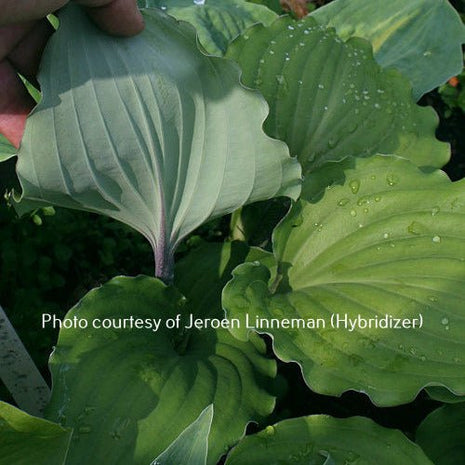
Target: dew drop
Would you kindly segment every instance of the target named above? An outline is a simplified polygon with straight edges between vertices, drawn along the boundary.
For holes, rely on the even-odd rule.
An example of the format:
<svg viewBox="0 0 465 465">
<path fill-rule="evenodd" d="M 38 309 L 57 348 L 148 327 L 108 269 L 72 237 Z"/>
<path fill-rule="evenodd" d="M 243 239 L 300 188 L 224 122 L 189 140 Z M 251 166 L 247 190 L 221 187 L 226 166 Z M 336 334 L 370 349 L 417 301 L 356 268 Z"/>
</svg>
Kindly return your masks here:
<svg viewBox="0 0 465 465">
<path fill-rule="evenodd" d="M 435 235 L 432 239 L 432 242 L 436 243 L 440 243 L 441 241 L 441 237 L 436 235 L 436 237 Z"/>
<path fill-rule="evenodd" d="M 338 206 L 342 206 L 340 207 L 347 205 L 348 202 L 349 204 L 349 199 L 347 198 L 343 198 L 338 201 Z"/>
<path fill-rule="evenodd" d="M 356 217 L 357 216 L 357 212 L 356 211 L 352 209 L 350 212 L 350 214 L 352 217 Z"/>
<path fill-rule="evenodd" d="M 412 234 L 413 235 L 420 235 L 422 231 L 423 228 L 421 224 L 415 221 L 413 221 L 407 228 L 408 233 Z"/>
<path fill-rule="evenodd" d="M 359 190 L 360 186 L 360 181 L 358 180 L 353 180 L 349 182 L 349 186 L 353 194 L 357 194 Z"/>
<path fill-rule="evenodd" d="M 441 319 L 441 324 L 445 326 L 449 324 L 449 319 L 446 317 L 445 317 Z"/>
<path fill-rule="evenodd" d="M 324 89 L 324 85 L 322 84 L 318 84 L 318 88 L 320 89 Z"/>
<path fill-rule="evenodd" d="M 289 30 L 294 30 L 295 29 L 294 26 L 290 25 L 288 27 Z"/>
<path fill-rule="evenodd" d="M 193 3 L 196 5 L 205 5 L 206 0 L 193 0 Z"/>
<path fill-rule="evenodd" d="M 392 187 L 393 186 L 397 184 L 398 184 L 399 180 L 398 176 L 397 176 L 394 174 L 388 174 L 386 177 L 387 184 Z"/>
<path fill-rule="evenodd" d="M 370 198 L 367 196 L 363 196 L 358 199 L 357 204 L 360 206 L 366 205 L 370 203 Z"/>
<path fill-rule="evenodd" d="M 437 206 L 433 208 L 431 212 L 432 217 L 433 216 L 435 216 L 440 212 L 440 208 L 441 207 Z"/>
<path fill-rule="evenodd" d="M 390 237 L 390 233 L 385 232 L 383 235 L 384 240 L 385 239 L 388 239 Z"/>
</svg>

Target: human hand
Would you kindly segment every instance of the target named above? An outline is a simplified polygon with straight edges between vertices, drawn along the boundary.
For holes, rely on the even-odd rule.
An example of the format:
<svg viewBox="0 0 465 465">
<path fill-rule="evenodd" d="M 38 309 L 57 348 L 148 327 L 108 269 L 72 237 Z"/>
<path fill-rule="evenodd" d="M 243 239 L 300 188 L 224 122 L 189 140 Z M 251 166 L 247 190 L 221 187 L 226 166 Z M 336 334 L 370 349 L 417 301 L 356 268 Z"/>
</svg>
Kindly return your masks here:
<svg viewBox="0 0 465 465">
<path fill-rule="evenodd" d="M 33 84 L 37 84 L 35 78 L 43 50 L 53 30 L 49 22 L 45 19 L 46 15 L 55 11 L 67 4 L 69 0 L 36 0 L 32 2 L 28 0 L 0 0 L 0 133 L 6 136 L 17 148 L 20 144 L 27 116 L 35 104 L 19 78 L 17 72 L 21 74 Z M 93 21 L 103 30 L 110 34 L 120 36 L 131 36 L 140 32 L 144 27 L 142 17 L 137 7 L 135 0 L 74 0 L 85 7 Z"/>
</svg>

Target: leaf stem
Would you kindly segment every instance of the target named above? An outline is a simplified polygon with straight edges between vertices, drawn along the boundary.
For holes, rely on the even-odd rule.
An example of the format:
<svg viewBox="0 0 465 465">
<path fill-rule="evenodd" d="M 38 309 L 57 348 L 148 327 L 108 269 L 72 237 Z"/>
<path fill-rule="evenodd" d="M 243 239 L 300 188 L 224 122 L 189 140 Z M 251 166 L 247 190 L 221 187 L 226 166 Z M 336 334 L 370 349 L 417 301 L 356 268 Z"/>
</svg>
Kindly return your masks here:
<svg viewBox="0 0 465 465">
<path fill-rule="evenodd" d="M 169 247 L 157 247 L 155 251 L 155 277 L 161 279 L 165 284 L 169 285 L 173 284 L 174 276 L 174 254 Z"/>
</svg>

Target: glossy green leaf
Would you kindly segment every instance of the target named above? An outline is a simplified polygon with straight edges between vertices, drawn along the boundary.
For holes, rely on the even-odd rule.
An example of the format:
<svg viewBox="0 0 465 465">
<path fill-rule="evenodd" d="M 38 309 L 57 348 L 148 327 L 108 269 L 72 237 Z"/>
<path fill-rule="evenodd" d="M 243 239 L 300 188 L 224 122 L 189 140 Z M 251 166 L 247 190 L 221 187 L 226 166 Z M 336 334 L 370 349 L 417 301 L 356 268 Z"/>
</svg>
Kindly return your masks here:
<svg viewBox="0 0 465 465">
<path fill-rule="evenodd" d="M 174 248 L 184 236 L 209 219 L 231 212 L 243 204 L 279 195 L 298 196 L 300 189 L 300 168 L 296 160 L 290 158 L 285 143 L 266 137 L 261 128 L 268 110 L 266 103 L 258 93 L 244 89 L 239 82 L 239 69 L 227 60 L 203 55 L 198 49 L 192 27 L 176 21 L 156 10 L 144 10 L 146 26 L 144 32 L 130 39 L 113 38 L 98 30 L 78 7 L 70 4 L 60 17 L 61 26 L 48 44 L 39 78 L 44 98 L 28 119 L 18 159 L 17 171 L 27 200 L 38 201 L 105 214 L 132 226 L 147 238 L 155 251 L 158 275 L 164 277 L 164 268 L 170 268 Z"/>
<path fill-rule="evenodd" d="M 452 183 L 443 172 L 423 173 L 405 159 L 387 156 L 377 156 L 369 159 L 349 159 L 339 164 L 328 164 L 306 180 L 302 198 L 274 231 L 274 252 L 279 272 L 275 277 L 267 265 L 245 264 L 234 270 L 234 278 L 225 288 L 223 303 L 229 317 L 250 318 L 249 325 L 273 336 L 275 354 L 284 361 L 295 361 L 300 364 L 307 384 L 318 393 L 338 395 L 349 389 L 367 393 L 376 405 L 390 406 L 409 402 L 427 385 L 443 385 L 460 395 L 465 395 L 465 309 L 463 303 L 463 290 L 465 283 L 465 182 Z M 271 329 L 255 324 L 255 315 L 271 323 L 274 317 L 282 328 Z M 247 339 L 247 330 L 244 326 L 232 330 L 237 337 Z M 354 331 L 348 322 L 337 325 L 334 318 L 355 320 Z M 297 318 L 295 324 L 285 320 Z"/>
<path fill-rule="evenodd" d="M 139 6 L 143 8 L 150 7 L 156 7 L 161 9 L 177 19 L 187 21 L 196 28 L 200 43 L 209 54 L 223 56 L 228 45 L 235 38 L 252 25 L 259 23 L 269 25 L 279 16 L 266 7 L 248 2 L 244 0 L 217 0 L 213 1 L 191 0 L 138 0 Z"/>
<path fill-rule="evenodd" d="M 64 465 L 72 432 L 46 420 L 31 416 L 20 410 L 4 402 L 0 402 L 0 465 Z"/>
<path fill-rule="evenodd" d="M 15 156 L 17 151 L 15 147 L 1 134 L 0 135 L 0 162 L 5 161 L 14 156 Z"/>
<path fill-rule="evenodd" d="M 335 27 L 339 35 L 345 40 L 355 36 L 365 38 L 371 42 L 377 62 L 385 68 L 393 67 L 399 69 L 412 82 L 414 98 L 418 99 L 427 92 L 433 89 L 461 71 L 463 67 L 462 45 L 465 41 L 465 29 L 460 17 L 447 0 L 391 0 L 387 2 L 383 0 L 337 0 L 313 12 L 312 16 L 323 25 Z"/>
<path fill-rule="evenodd" d="M 432 387 L 428 387 L 425 389 L 428 395 L 431 399 L 439 401 L 445 403 L 452 404 L 465 402 L 465 396 L 458 396 L 454 394 L 449 390 L 445 388 L 438 386 L 434 386 Z"/>
<path fill-rule="evenodd" d="M 369 43 L 362 39 L 352 39 L 345 43 L 340 40 L 333 31 L 317 25 L 313 18 L 307 17 L 297 23 L 286 16 L 274 22 L 270 27 L 256 26 L 232 43 L 225 55 L 238 61 L 243 70 L 242 80 L 247 86 L 260 89 L 270 106 L 270 114 L 265 123 L 265 129 L 269 135 L 285 141 L 288 145 L 292 155 L 297 156 L 302 165 L 305 174 L 328 161 L 338 161 L 348 156 L 366 156 L 376 153 L 395 153 L 410 159 L 419 166 L 442 167 L 450 157 L 448 145 L 435 139 L 437 118 L 432 109 L 417 106 L 413 100 L 409 83 L 395 70 L 384 70 L 374 61 Z"/>
<path fill-rule="evenodd" d="M 435 465 L 456 465 L 465 463 L 465 403 L 454 405 L 448 405 L 440 408 L 429 414 L 419 427 L 416 434 L 416 440 Z"/>
<path fill-rule="evenodd" d="M 210 431 L 213 418 L 213 406 L 209 405 L 200 415 L 197 420 L 187 427 L 173 443 L 159 456 L 154 461 L 151 465 L 173 465 L 177 464 L 202 465 L 206 465 L 208 452 L 208 438 Z"/>
<path fill-rule="evenodd" d="M 297 465 L 371 465 L 375 464 L 380 465 L 432 465 L 420 448 L 405 437 L 400 431 L 383 428 L 367 418 L 357 417 L 338 419 L 323 415 L 317 415 L 282 421 L 256 434 L 245 438 L 232 452 L 225 465 L 282 465 L 291 463 Z"/>
<path fill-rule="evenodd" d="M 264 357 L 264 342 L 258 339 L 252 343 L 242 343 L 233 338 L 226 329 L 187 330 L 191 312 L 197 318 L 224 318 L 221 308 L 198 308 L 195 299 L 190 304 L 174 287 L 167 287 L 158 280 L 147 277 L 130 278 L 120 277 L 91 292 L 67 315 L 68 320 L 74 319 L 88 321 L 88 329 L 61 329 L 57 346 L 51 358 L 51 368 L 53 379 L 52 399 L 48 411 L 48 418 L 74 428 L 77 436 L 70 450 L 67 465 L 80 465 L 84 463 L 110 463 L 114 465 L 146 465 L 167 448 L 199 415 L 210 404 L 214 405 L 215 413 L 210 436 L 209 464 L 214 464 L 222 453 L 242 436 L 248 421 L 259 420 L 274 408 L 274 398 L 266 391 L 270 378 L 275 375 L 275 363 Z M 161 321 L 157 332 L 155 326 L 136 329 L 114 329 L 92 328 L 93 321 L 111 319 L 129 322 L 132 317 L 145 321 Z M 187 267 L 189 277 L 179 278 L 202 295 L 197 282 L 198 268 Z M 179 328 L 170 329 L 165 326 L 175 323 L 178 314 Z M 210 279 L 209 286 L 217 286 L 214 279 Z M 212 269 L 209 276 L 215 276 L 216 270 Z M 209 295 L 208 287 L 202 292 Z M 208 304 L 211 299 L 202 302 Z"/>
</svg>

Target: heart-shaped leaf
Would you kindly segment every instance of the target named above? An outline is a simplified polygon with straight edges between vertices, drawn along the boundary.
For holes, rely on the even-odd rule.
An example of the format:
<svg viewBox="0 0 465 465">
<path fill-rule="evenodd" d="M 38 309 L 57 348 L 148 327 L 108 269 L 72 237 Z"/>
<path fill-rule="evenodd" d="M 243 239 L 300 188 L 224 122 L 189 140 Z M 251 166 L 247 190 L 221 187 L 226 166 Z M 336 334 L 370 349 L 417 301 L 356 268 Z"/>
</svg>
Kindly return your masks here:
<svg viewBox="0 0 465 465">
<path fill-rule="evenodd" d="M 250 3 L 244 0 L 215 0 L 214 2 L 202 0 L 137 0 L 140 8 L 150 8 L 157 7 L 179 20 L 183 20 L 193 25 L 196 29 L 200 43 L 209 54 L 223 56 L 230 42 L 249 27 L 257 23 L 270 24 L 279 16 L 265 6 Z"/>
<path fill-rule="evenodd" d="M 461 72 L 463 65 L 462 45 L 465 41 L 465 28 L 460 17 L 447 0 L 392 0 L 388 2 L 384 0 L 336 0 L 321 8 L 314 11 L 311 15 L 322 25 L 335 27 L 339 36 L 345 40 L 353 36 L 365 38 L 372 43 L 376 61 L 385 68 L 393 67 L 399 69 L 412 82 L 414 98 L 418 99 L 424 94 L 441 84 L 451 77 Z"/>
<path fill-rule="evenodd" d="M 359 417 L 344 419 L 337 419 L 322 414 L 283 421 L 241 441 L 228 458 L 226 465 L 268 465 L 272 464 L 319 465 L 349 464 L 366 465 L 391 465 L 395 464 L 410 465 L 432 465 L 420 448 L 405 437 L 400 431 L 383 428 L 367 418 Z"/>
<path fill-rule="evenodd" d="M 454 405 L 447 405 L 436 410 L 427 416 L 418 429 L 416 435 L 416 441 L 423 449 L 435 465 L 455 465 L 465 463 L 465 403 Z"/>
<path fill-rule="evenodd" d="M 4 402 L 0 402 L 0 465 L 64 465 L 72 431 L 50 422 L 30 415 Z"/>
<path fill-rule="evenodd" d="M 171 445 L 159 456 L 154 461 L 151 465 L 171 465 L 178 464 L 201 465 L 206 465 L 208 452 L 208 438 L 210 431 L 213 418 L 213 406 L 210 405 L 200 414 L 197 420 L 187 427 Z"/>
<path fill-rule="evenodd" d="M 225 287 L 223 303 L 229 317 L 245 319 L 249 315 L 249 326 L 273 335 L 275 354 L 284 361 L 296 361 L 301 365 L 306 382 L 316 392 L 336 396 L 349 389 L 367 393 L 376 404 L 387 406 L 409 402 L 427 385 L 443 385 L 460 395 L 465 394 L 465 309 L 463 303 L 463 290 L 465 283 L 465 182 L 452 183 L 440 170 L 426 175 L 405 159 L 389 156 L 377 156 L 369 159 L 349 159 L 339 164 L 329 164 L 306 179 L 302 198 L 274 231 L 273 242 L 278 272 L 275 277 L 267 265 L 245 264 L 234 270 L 234 279 Z M 248 330 L 244 323 L 241 328 L 230 329 L 238 338 L 246 339 Z M 264 319 L 264 324 L 255 324 L 255 317 Z"/>
<path fill-rule="evenodd" d="M 183 237 L 208 219 L 231 212 L 243 204 L 280 195 L 298 196 L 300 189 L 300 169 L 296 160 L 289 157 L 286 145 L 265 135 L 261 127 L 267 113 L 266 103 L 259 94 L 245 89 L 239 84 L 239 69 L 232 63 L 220 58 L 204 56 L 198 49 L 193 29 L 185 23 L 180 24 L 157 10 L 144 10 L 146 26 L 144 33 L 130 39 L 112 38 L 98 30 L 78 7 L 71 5 L 62 13 L 59 31 L 52 37 L 44 55 L 40 79 L 44 99 L 28 119 L 17 166 L 24 198 L 108 215 L 133 227 L 147 238 L 155 251 L 157 276 L 170 279 L 173 250 Z"/>
<path fill-rule="evenodd" d="M 297 22 L 285 17 L 276 21 L 269 27 L 258 25 L 247 31 L 229 46 L 226 56 L 238 61 L 243 70 L 242 80 L 247 86 L 260 89 L 270 106 L 270 114 L 265 124 L 266 133 L 287 142 L 292 155 L 297 156 L 302 165 L 305 174 L 328 161 L 338 161 L 348 156 L 366 156 L 376 153 L 395 153 L 410 159 L 419 166 L 442 167 L 450 156 L 448 145 L 435 139 L 437 118 L 432 109 L 417 106 L 412 98 L 410 83 L 395 70 L 383 70 L 373 59 L 370 43 L 362 39 L 352 39 L 345 43 L 335 35 L 334 30 L 319 26 L 313 18 L 309 17 Z"/>
<path fill-rule="evenodd" d="M 146 277 L 130 278 L 120 277 L 89 293 L 67 316 L 67 321 L 75 319 L 90 322 L 87 329 L 61 329 L 57 346 L 51 358 L 53 381 L 52 399 L 48 411 L 48 417 L 75 429 L 77 437 L 70 450 L 67 465 L 87 463 L 111 463 L 115 465 L 146 465 L 169 446 L 199 415 L 210 404 L 214 404 L 215 414 L 210 435 L 209 464 L 214 464 L 224 452 L 242 436 L 248 421 L 259 420 L 273 410 L 274 398 L 266 391 L 270 378 L 275 375 L 275 363 L 263 356 L 264 342 L 257 338 L 253 343 L 240 343 L 225 329 L 188 329 L 191 314 L 202 321 L 209 317 L 220 321 L 225 317 L 220 307 L 197 308 L 198 300 L 185 304 L 185 299 L 174 287 L 167 287 L 158 280 Z M 92 328 L 93 322 L 114 321 L 129 324 L 137 318 L 140 329 L 114 329 Z M 200 288 L 197 281 L 198 268 L 187 267 L 194 295 L 211 295 L 208 287 Z M 210 268 L 208 286 L 216 287 L 221 280 L 216 269 Z M 239 262 L 233 258 L 226 260 L 223 265 L 234 266 Z M 186 285 L 190 280 L 178 270 L 182 282 Z M 201 302 L 207 304 L 213 301 L 211 297 Z M 161 327 L 154 331 L 157 320 Z M 170 328 L 178 320 L 179 327 Z"/>
</svg>

